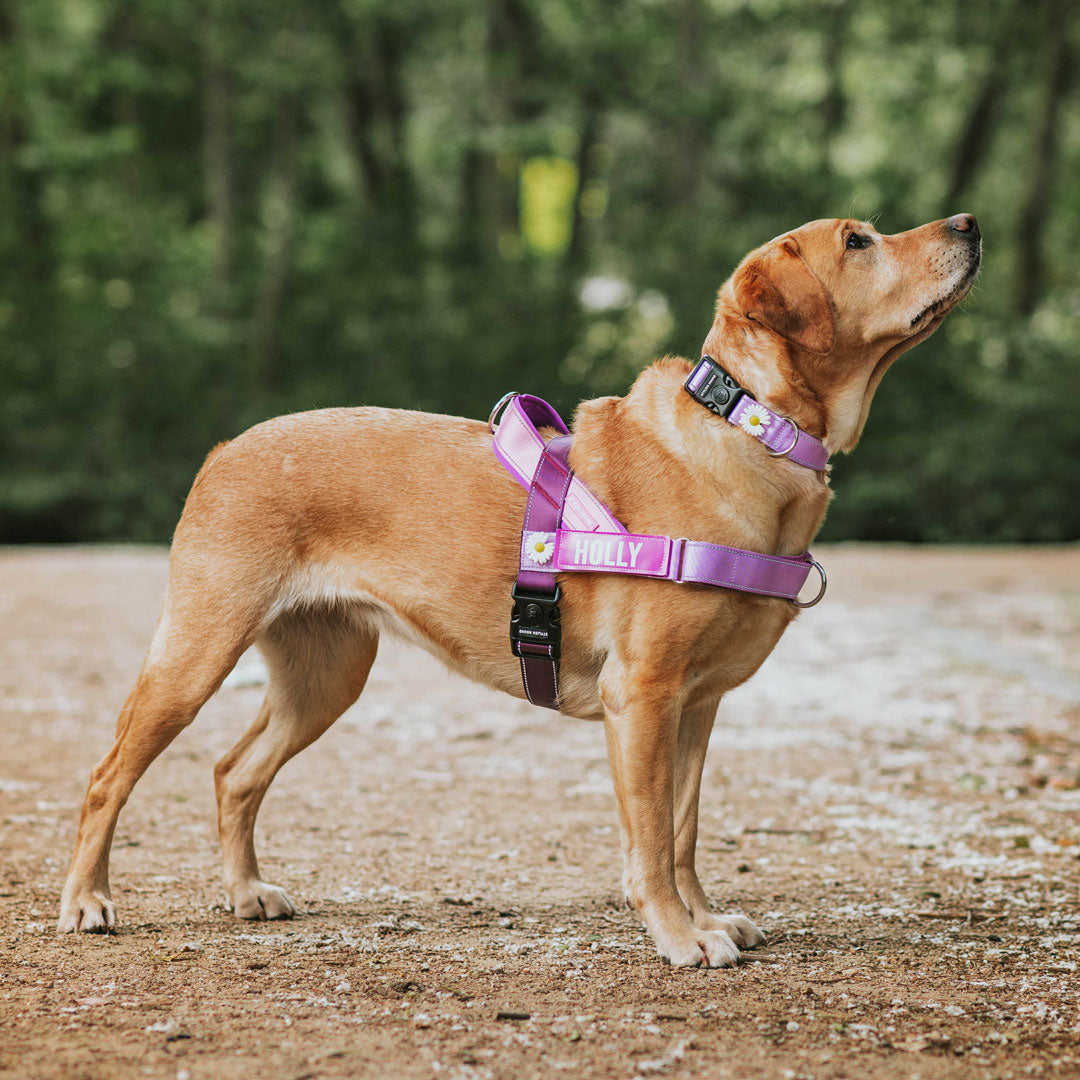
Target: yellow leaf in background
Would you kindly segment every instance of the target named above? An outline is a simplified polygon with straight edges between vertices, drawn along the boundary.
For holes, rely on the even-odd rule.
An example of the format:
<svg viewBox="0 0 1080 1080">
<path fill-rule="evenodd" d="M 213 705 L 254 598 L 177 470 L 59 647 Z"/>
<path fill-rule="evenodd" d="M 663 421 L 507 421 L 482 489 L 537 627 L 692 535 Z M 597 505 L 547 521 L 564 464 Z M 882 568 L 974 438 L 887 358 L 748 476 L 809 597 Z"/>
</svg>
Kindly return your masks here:
<svg viewBox="0 0 1080 1080">
<path fill-rule="evenodd" d="M 564 252 L 570 243 L 574 201 L 578 184 L 577 166 L 565 157 L 532 157 L 524 163 L 521 171 L 520 190 L 520 219 L 522 240 L 526 248 L 535 254 L 556 256 Z"/>
</svg>

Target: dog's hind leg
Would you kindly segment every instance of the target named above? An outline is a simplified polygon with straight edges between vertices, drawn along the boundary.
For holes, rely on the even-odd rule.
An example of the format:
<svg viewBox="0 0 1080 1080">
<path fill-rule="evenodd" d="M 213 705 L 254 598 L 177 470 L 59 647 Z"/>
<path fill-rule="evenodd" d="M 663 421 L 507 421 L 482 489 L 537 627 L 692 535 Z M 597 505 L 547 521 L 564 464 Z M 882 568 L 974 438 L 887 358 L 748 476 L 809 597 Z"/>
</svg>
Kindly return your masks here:
<svg viewBox="0 0 1080 1080">
<path fill-rule="evenodd" d="M 726 932 L 740 948 L 748 949 L 764 943 L 765 937 L 750 920 L 741 915 L 722 916 L 714 914 L 696 872 L 695 859 L 698 825 L 698 811 L 702 771 L 718 705 L 718 699 L 692 710 L 684 710 L 680 719 L 676 751 L 674 813 L 675 843 L 675 874 L 678 891 L 692 918 L 694 925 L 701 930 Z"/>
<path fill-rule="evenodd" d="M 227 589 L 214 589 L 200 573 L 185 581 L 184 566 L 174 566 L 169 595 L 146 661 L 120 714 L 113 746 L 103 760 L 93 769 L 82 809 L 76 846 L 62 896 L 58 931 L 109 931 L 116 923 L 116 911 L 109 888 L 109 853 L 118 816 L 132 789 L 147 767 L 194 718 L 203 704 L 211 697 L 255 635 L 259 612 L 257 604 L 239 605 Z"/>
<path fill-rule="evenodd" d="M 295 913 L 295 907 L 282 888 L 264 882 L 259 875 L 253 835 L 256 816 L 268 787 L 282 765 L 324 733 L 360 695 L 377 652 L 378 634 L 372 623 L 354 609 L 343 607 L 295 610 L 278 617 L 257 642 L 268 663 L 271 678 L 267 694 L 255 723 L 214 768 L 226 892 L 234 914 L 249 919 L 287 918 Z"/>
</svg>

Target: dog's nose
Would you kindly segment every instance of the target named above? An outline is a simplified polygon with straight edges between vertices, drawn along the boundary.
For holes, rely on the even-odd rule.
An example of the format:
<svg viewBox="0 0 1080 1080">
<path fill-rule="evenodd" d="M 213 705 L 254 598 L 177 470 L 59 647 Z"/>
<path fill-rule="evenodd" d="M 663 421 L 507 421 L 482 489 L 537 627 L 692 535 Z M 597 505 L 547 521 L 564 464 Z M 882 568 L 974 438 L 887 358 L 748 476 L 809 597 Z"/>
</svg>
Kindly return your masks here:
<svg viewBox="0 0 1080 1080">
<path fill-rule="evenodd" d="M 961 233 L 969 234 L 968 239 L 977 239 L 980 234 L 978 224 L 974 215 L 967 213 L 961 213 L 953 216 L 948 219 L 947 224 L 949 229 Z"/>
</svg>

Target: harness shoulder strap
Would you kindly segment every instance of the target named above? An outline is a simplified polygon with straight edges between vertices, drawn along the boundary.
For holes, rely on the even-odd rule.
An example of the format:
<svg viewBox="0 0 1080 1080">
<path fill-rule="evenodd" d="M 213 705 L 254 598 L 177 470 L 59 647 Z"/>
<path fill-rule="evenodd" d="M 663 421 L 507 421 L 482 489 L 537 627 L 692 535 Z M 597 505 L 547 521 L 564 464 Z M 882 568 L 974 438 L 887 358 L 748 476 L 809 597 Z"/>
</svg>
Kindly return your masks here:
<svg viewBox="0 0 1080 1080">
<path fill-rule="evenodd" d="M 493 449 L 496 457 L 524 489 L 530 491 L 545 444 L 537 427 L 552 427 L 563 434 L 567 433 L 566 425 L 548 403 L 533 395 L 512 393 L 505 396 L 496 406 L 489 418 L 489 427 L 493 435 Z M 565 495 L 563 524 L 569 528 L 585 531 L 626 532 L 625 528 L 587 486 L 574 476 Z M 496 427 L 495 420 L 502 414 Z"/>
<path fill-rule="evenodd" d="M 510 633 L 512 651 L 520 660 L 523 684 L 528 700 L 534 704 L 557 710 L 559 706 L 559 661 L 561 649 L 560 591 L 554 574 L 521 568 L 511 592 L 514 602 L 511 616 Z M 559 435 L 544 446 L 532 478 L 523 523 L 523 535 L 554 536 L 560 525 L 573 474 L 569 464 L 569 454 L 572 440 L 569 435 Z"/>
</svg>

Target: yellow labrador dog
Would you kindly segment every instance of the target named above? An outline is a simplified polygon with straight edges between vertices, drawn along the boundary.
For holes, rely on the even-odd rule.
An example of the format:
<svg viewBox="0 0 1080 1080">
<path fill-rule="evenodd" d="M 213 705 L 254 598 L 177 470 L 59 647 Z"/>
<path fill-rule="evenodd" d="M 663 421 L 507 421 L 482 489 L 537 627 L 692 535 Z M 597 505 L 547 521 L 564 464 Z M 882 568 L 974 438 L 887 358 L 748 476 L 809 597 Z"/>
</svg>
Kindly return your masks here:
<svg viewBox="0 0 1080 1080">
<path fill-rule="evenodd" d="M 252 832 L 261 801 L 280 766 L 321 735 L 362 693 L 382 631 L 404 636 L 477 681 L 521 697 L 520 667 L 507 643 L 508 594 L 519 563 L 525 492 L 494 458 L 486 424 L 469 419 L 376 408 L 340 408 L 286 416 L 263 423 L 213 451 L 196 479 L 175 533 L 163 611 L 142 669 L 120 715 L 114 746 L 92 773 L 59 916 L 59 931 L 109 931 L 117 921 L 109 884 L 109 852 L 119 812 L 145 768 L 191 721 L 251 644 L 259 645 L 271 674 L 266 698 L 252 726 L 215 769 L 225 888 L 234 913 L 249 920 L 290 917 L 296 909 L 282 888 L 261 880 Z M 719 700 L 758 670 L 797 611 L 789 599 L 613 574 L 561 575 L 563 632 L 560 701 L 565 714 L 604 721 L 621 825 L 625 894 L 664 958 L 677 965 L 728 966 L 764 938 L 747 917 L 713 913 L 695 871 L 698 795 L 704 757 Z M 881 378 L 897 356 L 929 336 L 970 288 L 979 268 L 982 246 L 975 218 L 963 213 L 896 235 L 881 235 L 866 221 L 820 219 L 783 234 L 747 256 L 722 288 L 704 347 L 752 396 L 837 453 L 856 445 Z M 671 356 L 646 367 L 625 397 L 586 401 L 576 413 L 570 462 L 578 477 L 634 532 L 690 537 L 763 553 L 793 556 L 805 551 L 820 527 L 830 498 L 827 473 L 769 453 L 744 431 L 704 408 L 683 389 L 692 365 Z"/>
</svg>

